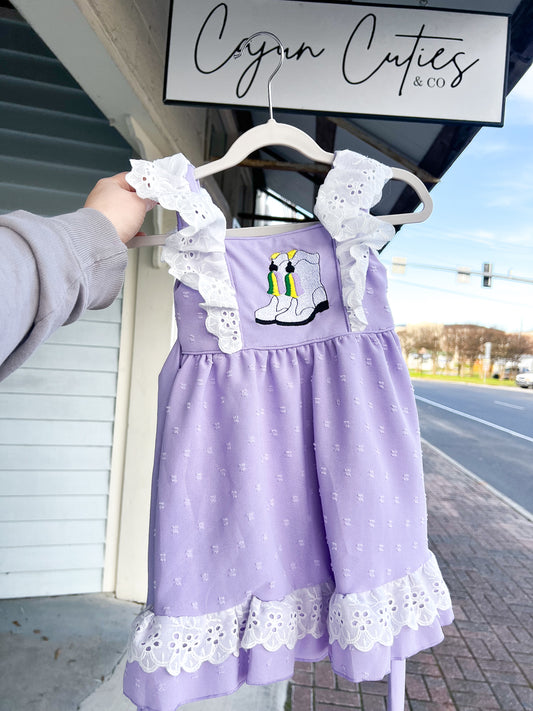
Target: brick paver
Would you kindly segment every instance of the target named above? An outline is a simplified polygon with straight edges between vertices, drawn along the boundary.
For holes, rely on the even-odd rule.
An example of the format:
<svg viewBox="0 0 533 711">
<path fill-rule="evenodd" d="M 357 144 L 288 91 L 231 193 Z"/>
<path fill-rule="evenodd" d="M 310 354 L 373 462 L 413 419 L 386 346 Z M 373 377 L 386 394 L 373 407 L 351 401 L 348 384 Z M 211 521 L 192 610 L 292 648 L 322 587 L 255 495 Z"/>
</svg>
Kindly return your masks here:
<svg viewBox="0 0 533 711">
<path fill-rule="evenodd" d="M 436 555 L 451 592 L 456 619 L 445 631 L 445 640 L 435 648 L 420 653 L 407 662 L 405 711 L 533 711 L 533 523 L 481 484 L 474 481 L 430 446 L 423 445 L 428 501 L 430 546 Z M 349 708 L 364 711 L 386 711 L 387 681 L 354 684 L 333 674 L 328 661 L 317 663 L 298 663 L 291 685 L 286 711 L 342 711 Z"/>
</svg>

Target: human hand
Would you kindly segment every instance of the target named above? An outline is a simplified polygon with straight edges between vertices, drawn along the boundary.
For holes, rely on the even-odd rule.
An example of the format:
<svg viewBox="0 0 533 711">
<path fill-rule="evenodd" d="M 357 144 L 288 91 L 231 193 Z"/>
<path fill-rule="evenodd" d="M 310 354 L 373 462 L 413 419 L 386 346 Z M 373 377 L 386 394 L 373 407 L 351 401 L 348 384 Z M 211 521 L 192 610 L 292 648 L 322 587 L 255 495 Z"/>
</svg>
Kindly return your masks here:
<svg viewBox="0 0 533 711">
<path fill-rule="evenodd" d="M 87 197 L 84 207 L 96 209 L 109 219 L 115 228 L 121 240 L 125 244 L 137 234 L 145 217 L 146 212 L 151 209 L 156 203 L 150 200 L 140 198 L 126 181 L 125 172 L 109 177 L 100 179 Z"/>
</svg>

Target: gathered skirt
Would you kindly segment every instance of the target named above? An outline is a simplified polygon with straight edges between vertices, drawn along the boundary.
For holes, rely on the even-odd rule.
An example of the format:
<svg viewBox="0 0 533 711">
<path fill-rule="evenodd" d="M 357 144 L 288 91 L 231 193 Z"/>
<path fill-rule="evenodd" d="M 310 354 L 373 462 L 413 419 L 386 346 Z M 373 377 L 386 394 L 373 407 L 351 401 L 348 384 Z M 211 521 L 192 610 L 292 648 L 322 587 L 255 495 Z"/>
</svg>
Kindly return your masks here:
<svg viewBox="0 0 533 711">
<path fill-rule="evenodd" d="M 264 684 L 291 677 L 295 660 L 315 661 L 330 656 L 334 671 L 350 680 L 380 679 L 391 670 L 391 659 L 403 659 L 442 640 L 441 626 L 452 621 L 450 597 L 427 543 L 426 506 L 417 415 L 412 389 L 395 332 L 389 329 L 375 332 L 353 333 L 287 348 L 243 350 L 228 357 L 221 353 L 183 354 L 177 344 L 162 371 L 152 506 L 148 607 L 133 627 L 124 691 L 143 711 L 169 711 L 191 700 L 230 693 L 243 683 Z"/>
</svg>

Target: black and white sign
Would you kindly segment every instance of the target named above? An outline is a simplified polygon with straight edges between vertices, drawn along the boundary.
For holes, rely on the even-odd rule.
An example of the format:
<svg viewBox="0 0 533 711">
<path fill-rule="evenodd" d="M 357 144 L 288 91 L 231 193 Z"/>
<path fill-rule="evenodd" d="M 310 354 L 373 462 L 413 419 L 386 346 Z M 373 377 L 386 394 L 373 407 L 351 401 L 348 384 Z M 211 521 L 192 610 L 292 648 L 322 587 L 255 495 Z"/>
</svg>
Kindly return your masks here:
<svg viewBox="0 0 533 711">
<path fill-rule="evenodd" d="M 507 62 L 508 20 L 507 16 L 364 5 L 300 2 L 284 0 L 195 0 L 190 3 L 174 3 L 171 15 L 165 87 L 165 102 L 253 107 L 267 106 L 267 81 L 279 60 L 279 48 L 274 39 L 265 35 L 254 38 L 240 58 L 234 58 L 235 51 L 254 33 L 266 30 L 278 36 L 284 47 L 285 61 L 272 86 L 274 108 L 296 111 L 450 120 L 498 125 L 502 123 Z"/>
</svg>

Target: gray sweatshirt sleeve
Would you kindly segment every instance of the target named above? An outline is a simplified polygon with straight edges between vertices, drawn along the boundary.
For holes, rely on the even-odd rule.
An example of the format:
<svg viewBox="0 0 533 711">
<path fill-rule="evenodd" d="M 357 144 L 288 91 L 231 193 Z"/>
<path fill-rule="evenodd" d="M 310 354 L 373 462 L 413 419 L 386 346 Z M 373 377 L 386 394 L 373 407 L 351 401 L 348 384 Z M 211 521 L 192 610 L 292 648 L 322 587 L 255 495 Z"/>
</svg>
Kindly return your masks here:
<svg viewBox="0 0 533 711">
<path fill-rule="evenodd" d="M 19 211 L 0 216 L 0 381 L 19 367 L 44 340 L 60 326 L 75 321 L 87 309 L 101 309 L 111 304 L 118 294 L 122 285 L 127 259 L 127 250 L 110 221 L 95 209 L 84 208 L 73 213 L 50 218 L 39 217 L 23 211 Z"/>
</svg>

